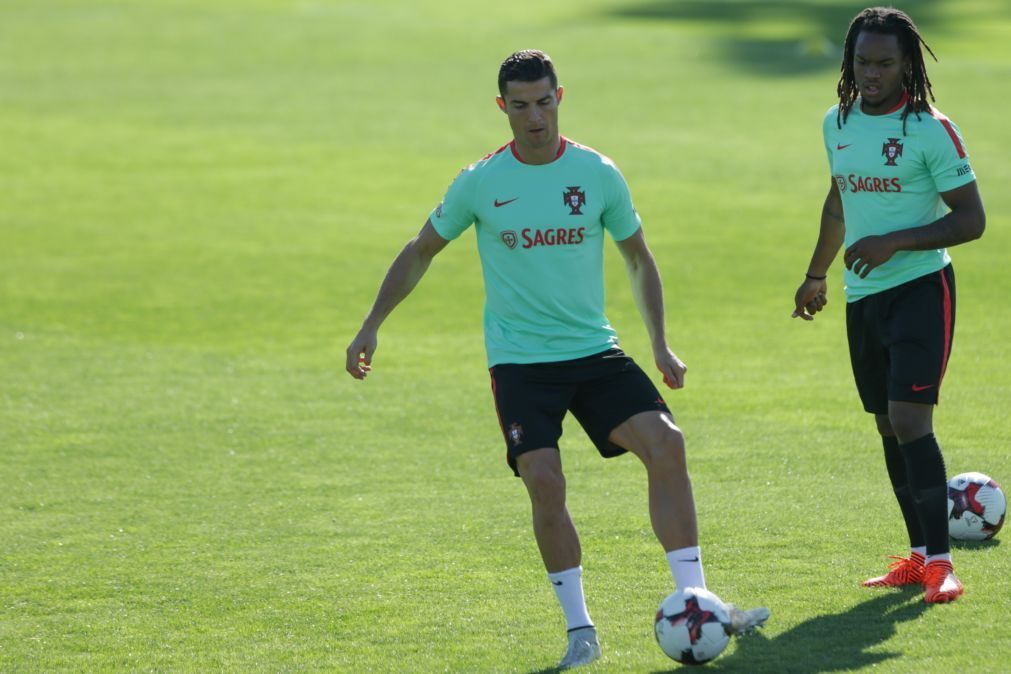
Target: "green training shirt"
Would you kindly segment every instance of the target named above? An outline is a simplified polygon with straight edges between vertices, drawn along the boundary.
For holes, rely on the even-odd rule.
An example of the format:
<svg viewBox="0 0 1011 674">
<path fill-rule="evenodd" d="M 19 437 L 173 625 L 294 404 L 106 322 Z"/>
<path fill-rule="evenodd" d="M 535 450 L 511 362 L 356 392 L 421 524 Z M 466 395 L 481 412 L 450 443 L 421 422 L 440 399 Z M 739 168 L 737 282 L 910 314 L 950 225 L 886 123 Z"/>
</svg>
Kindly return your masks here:
<svg viewBox="0 0 1011 674">
<path fill-rule="evenodd" d="M 617 345 L 617 335 L 604 314 L 603 247 L 605 229 L 618 242 L 638 232 L 640 223 L 623 176 L 611 159 L 562 137 L 558 156 L 549 164 L 535 165 L 522 163 L 512 142 L 463 170 L 451 184 L 442 202 L 429 217 L 439 236 L 453 241 L 474 223 L 485 288 L 484 332 L 489 366 L 506 363 L 531 363 L 569 360 L 595 354 Z"/>
<path fill-rule="evenodd" d="M 823 135 L 831 171 L 841 194 L 845 223 L 845 248 L 864 237 L 930 224 L 949 212 L 939 194 L 962 186 L 976 180 L 963 141 L 956 125 L 937 110 L 908 115 L 904 134 L 901 115 L 907 101 L 905 95 L 893 112 L 878 116 L 867 115 L 861 112 L 858 98 L 841 129 L 837 125 L 837 106 L 833 106 L 824 117 Z M 847 300 L 851 302 L 941 269 L 951 261 L 946 249 L 919 251 L 899 251 L 889 261 L 874 269 L 863 280 L 847 268 L 844 273 Z"/>
</svg>

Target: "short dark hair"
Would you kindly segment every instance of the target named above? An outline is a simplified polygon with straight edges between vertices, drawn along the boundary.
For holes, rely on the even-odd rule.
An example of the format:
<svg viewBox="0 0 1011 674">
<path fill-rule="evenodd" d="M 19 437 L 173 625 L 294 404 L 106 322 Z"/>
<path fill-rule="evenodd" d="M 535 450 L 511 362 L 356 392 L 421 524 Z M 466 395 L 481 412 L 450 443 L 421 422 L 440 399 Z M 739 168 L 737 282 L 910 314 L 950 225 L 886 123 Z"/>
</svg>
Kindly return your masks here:
<svg viewBox="0 0 1011 674">
<path fill-rule="evenodd" d="M 847 33 L 841 67 L 841 76 L 837 86 L 839 105 L 837 113 L 837 126 L 841 127 L 846 121 L 858 94 L 854 76 L 853 63 L 856 39 L 861 32 L 895 35 L 903 54 L 909 58 L 910 70 L 904 77 L 903 84 L 910 96 L 902 113 L 903 129 L 905 134 L 907 116 L 912 112 L 919 117 L 919 113 L 928 111 L 934 98 L 921 46 L 936 60 L 936 56 L 923 39 L 913 21 L 906 13 L 892 7 L 871 7 L 863 10 L 854 18 Z"/>
<path fill-rule="evenodd" d="M 548 77 L 553 89 L 557 89 L 558 83 L 553 62 L 547 54 L 538 50 L 523 50 L 514 53 L 505 59 L 500 67 L 498 78 L 498 86 L 501 96 L 505 96 L 507 83 L 511 81 L 532 82 Z"/>
</svg>

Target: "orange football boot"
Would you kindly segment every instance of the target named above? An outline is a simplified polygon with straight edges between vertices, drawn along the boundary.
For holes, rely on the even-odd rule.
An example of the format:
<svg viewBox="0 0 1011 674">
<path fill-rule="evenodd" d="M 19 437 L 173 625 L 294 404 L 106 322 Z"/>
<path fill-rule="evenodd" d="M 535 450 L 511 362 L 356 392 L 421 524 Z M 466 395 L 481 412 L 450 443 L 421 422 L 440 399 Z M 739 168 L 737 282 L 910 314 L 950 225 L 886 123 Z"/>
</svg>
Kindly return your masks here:
<svg viewBox="0 0 1011 674">
<path fill-rule="evenodd" d="M 861 584 L 866 587 L 897 587 L 922 584 L 924 577 L 924 556 L 914 552 L 907 558 L 892 556 L 888 556 L 896 561 L 888 565 L 889 572 L 882 576 L 868 579 Z"/>
<path fill-rule="evenodd" d="M 963 585 L 955 576 L 950 561 L 935 561 L 925 567 L 923 582 L 925 590 L 924 601 L 928 603 L 945 603 L 954 601 L 964 593 Z"/>
</svg>

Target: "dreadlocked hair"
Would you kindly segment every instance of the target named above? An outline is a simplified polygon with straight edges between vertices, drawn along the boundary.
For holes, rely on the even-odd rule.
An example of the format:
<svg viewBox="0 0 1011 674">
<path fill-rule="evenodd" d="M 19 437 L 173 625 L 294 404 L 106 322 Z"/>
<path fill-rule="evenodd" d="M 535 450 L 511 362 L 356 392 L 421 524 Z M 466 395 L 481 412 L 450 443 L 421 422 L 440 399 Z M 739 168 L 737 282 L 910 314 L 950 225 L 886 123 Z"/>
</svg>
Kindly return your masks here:
<svg viewBox="0 0 1011 674">
<path fill-rule="evenodd" d="M 858 95 L 853 66 L 856 39 L 862 31 L 895 35 L 903 54 L 909 57 L 909 70 L 903 75 L 903 84 L 908 94 L 908 100 L 902 113 L 903 131 L 905 136 L 907 117 L 911 111 L 919 118 L 919 113 L 929 111 L 931 101 L 935 100 L 927 73 L 921 46 L 937 61 L 937 57 L 923 39 L 911 18 L 900 10 L 889 7 L 875 7 L 862 10 L 852 21 L 847 32 L 841 66 L 841 76 L 837 86 L 839 101 L 837 116 L 837 125 L 841 130 Z"/>
</svg>

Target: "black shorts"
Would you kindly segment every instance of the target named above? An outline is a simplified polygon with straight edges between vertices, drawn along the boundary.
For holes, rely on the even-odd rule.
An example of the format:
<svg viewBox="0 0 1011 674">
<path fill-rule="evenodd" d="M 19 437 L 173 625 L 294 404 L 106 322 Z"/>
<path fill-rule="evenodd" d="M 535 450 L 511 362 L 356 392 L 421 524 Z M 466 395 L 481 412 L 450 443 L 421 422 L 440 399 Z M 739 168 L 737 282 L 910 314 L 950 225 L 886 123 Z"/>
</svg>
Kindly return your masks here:
<svg viewBox="0 0 1011 674">
<path fill-rule="evenodd" d="M 936 405 L 949 356 L 954 332 L 955 312 L 955 279 L 951 264 L 942 270 L 917 278 L 895 287 L 863 298 L 847 305 L 847 328 L 852 368 L 860 397 L 866 411 L 876 414 L 888 414 L 888 400 Z"/>
<path fill-rule="evenodd" d="M 615 348 L 592 356 L 566 361 L 529 364 L 499 364 L 490 368 L 492 389 L 507 450 L 507 462 L 517 476 L 516 458 L 525 452 L 547 447 L 558 448 L 562 430 L 562 422 L 567 410 L 573 413 L 602 456 L 611 458 L 627 451 L 609 441 L 609 435 L 615 428 L 635 414 L 646 411 L 670 412 L 658 390 L 638 365 L 620 349 Z"/>
</svg>

